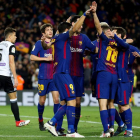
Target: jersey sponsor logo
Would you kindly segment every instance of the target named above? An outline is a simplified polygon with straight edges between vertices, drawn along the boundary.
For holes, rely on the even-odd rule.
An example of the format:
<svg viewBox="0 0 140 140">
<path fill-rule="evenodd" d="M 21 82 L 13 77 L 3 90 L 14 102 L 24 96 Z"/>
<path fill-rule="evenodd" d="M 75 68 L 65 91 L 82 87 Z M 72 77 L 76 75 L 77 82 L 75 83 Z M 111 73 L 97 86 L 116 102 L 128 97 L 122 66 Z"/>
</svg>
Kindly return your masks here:
<svg viewBox="0 0 140 140">
<path fill-rule="evenodd" d="M 15 47 L 13 47 L 11 51 L 13 53 L 15 53 Z"/>
<path fill-rule="evenodd" d="M 82 41 L 79 41 L 79 45 L 81 46 L 82 45 Z"/>
<path fill-rule="evenodd" d="M 6 63 L 0 63 L 0 66 L 6 66 Z"/>
<path fill-rule="evenodd" d="M 45 52 L 44 57 L 48 57 L 49 56 L 53 54 L 48 53 L 50 54 L 46 54 Z"/>
<path fill-rule="evenodd" d="M 71 52 L 83 52 L 83 50 L 82 49 L 70 47 Z"/>
<path fill-rule="evenodd" d="M 110 40 L 109 45 L 113 45 L 117 46 L 117 43 L 113 41 L 111 41 Z"/>
</svg>

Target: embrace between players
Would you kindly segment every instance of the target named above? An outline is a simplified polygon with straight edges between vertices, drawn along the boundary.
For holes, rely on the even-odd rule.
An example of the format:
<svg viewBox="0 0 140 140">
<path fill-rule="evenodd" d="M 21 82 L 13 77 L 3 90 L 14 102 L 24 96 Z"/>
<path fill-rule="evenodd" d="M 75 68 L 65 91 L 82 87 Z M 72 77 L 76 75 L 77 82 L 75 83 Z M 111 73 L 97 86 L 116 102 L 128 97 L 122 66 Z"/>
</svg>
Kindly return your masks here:
<svg viewBox="0 0 140 140">
<path fill-rule="evenodd" d="M 81 16 L 72 16 L 65 22 L 60 23 L 56 34 L 53 38 L 53 28 L 51 24 L 45 24 L 40 27 L 41 32 L 43 36 L 42 36 L 41 40 L 37 41 L 35 45 L 32 50 L 30 59 L 35 61 L 39 61 L 38 91 L 39 97 L 38 109 L 39 123 L 39 127 L 41 131 L 45 131 L 46 129 L 51 133 L 56 136 L 77 137 L 85 137 L 78 133 L 78 123 L 80 118 L 81 110 L 81 98 L 84 94 L 83 73 L 84 73 L 83 66 L 83 58 L 85 50 L 89 50 L 93 62 L 92 85 L 93 96 L 97 98 L 99 103 L 100 112 L 100 116 L 102 123 L 104 131 L 101 137 L 106 137 L 115 136 L 122 132 L 126 130 L 125 137 L 133 137 L 132 128 L 132 114 L 131 110 L 129 106 L 129 99 L 131 95 L 132 88 L 133 82 L 132 64 L 135 58 L 135 57 L 139 57 L 139 50 L 133 46 L 128 44 L 133 40 L 126 39 L 126 32 L 124 28 L 118 27 L 114 27 L 111 29 L 109 25 L 105 23 L 100 24 L 96 12 L 97 6 L 96 2 L 93 2 L 89 10 L 88 10 Z M 86 16 L 91 13 L 93 14 L 94 22 L 98 35 L 98 39 L 92 42 L 90 40 L 86 35 L 81 33 L 82 25 L 86 17 Z M 51 120 L 44 124 L 43 119 L 44 106 L 46 98 L 46 94 L 50 92 L 50 90 L 53 96 L 54 106 L 54 115 Z M 64 133 L 64 127 L 62 129 L 63 117 L 66 113 L 67 118 L 68 126 L 67 134 Z M 114 119 L 118 124 L 118 129 L 114 134 Z M 117 103 L 119 108 L 119 114 L 114 106 L 114 103 Z M 60 98 L 60 104 L 59 101 L 59 96 Z"/>
</svg>

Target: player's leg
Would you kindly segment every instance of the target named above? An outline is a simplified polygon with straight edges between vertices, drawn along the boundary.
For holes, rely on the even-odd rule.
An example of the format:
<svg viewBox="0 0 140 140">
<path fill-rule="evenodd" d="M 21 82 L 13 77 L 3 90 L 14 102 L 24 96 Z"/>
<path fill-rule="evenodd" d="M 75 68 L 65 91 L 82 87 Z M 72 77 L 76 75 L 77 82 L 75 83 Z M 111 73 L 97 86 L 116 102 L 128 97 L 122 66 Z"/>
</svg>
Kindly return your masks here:
<svg viewBox="0 0 140 140">
<path fill-rule="evenodd" d="M 31 120 L 25 120 L 27 121 L 21 120 L 20 119 L 19 112 L 19 108 L 17 102 L 16 89 L 13 88 L 14 82 L 14 80 L 10 77 L 5 77 L 5 81 L 4 79 L 5 82 L 3 84 L 5 93 L 6 92 L 7 92 L 10 99 L 11 106 L 11 110 L 14 116 L 16 122 L 16 126 L 18 127 L 26 125 L 31 122 L 29 121 Z"/>
<path fill-rule="evenodd" d="M 43 115 L 45 106 L 44 106 L 46 99 L 46 95 L 42 96 L 39 96 L 38 110 L 38 115 L 39 119 L 38 117 L 39 123 L 39 127 L 40 131 L 45 131 L 43 119 Z"/>
<path fill-rule="evenodd" d="M 103 72 L 99 72 L 97 75 L 96 88 L 96 92 L 97 98 L 99 102 L 100 114 L 100 116 L 102 123 L 104 131 L 103 130 L 103 135 L 100 136 L 102 137 L 110 137 L 110 135 L 108 127 L 108 116 L 109 118 L 108 114 L 107 105 L 107 100 L 109 99 L 110 87 L 110 81 L 111 81 L 110 77 L 110 73 L 109 72 L 101 71 Z"/>
</svg>

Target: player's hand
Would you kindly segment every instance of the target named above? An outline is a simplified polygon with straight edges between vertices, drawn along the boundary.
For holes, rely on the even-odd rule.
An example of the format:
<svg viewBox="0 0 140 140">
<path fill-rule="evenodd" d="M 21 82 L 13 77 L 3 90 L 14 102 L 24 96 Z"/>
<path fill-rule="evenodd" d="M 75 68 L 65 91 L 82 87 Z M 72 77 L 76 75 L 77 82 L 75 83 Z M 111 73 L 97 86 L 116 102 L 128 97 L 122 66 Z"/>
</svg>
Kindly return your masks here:
<svg viewBox="0 0 140 140">
<path fill-rule="evenodd" d="M 111 35 L 109 36 L 114 38 L 114 34 L 115 36 L 114 32 L 112 32 L 109 34 Z"/>
<path fill-rule="evenodd" d="M 72 17 L 71 15 L 66 21 L 66 22 L 70 23 L 70 21 Z"/>
<path fill-rule="evenodd" d="M 41 38 L 41 42 L 44 42 L 46 38 L 47 37 L 43 36 Z"/>
<path fill-rule="evenodd" d="M 133 43 L 134 40 L 132 39 L 126 39 L 126 43 L 129 43 L 127 44 Z"/>
<path fill-rule="evenodd" d="M 45 61 L 53 61 L 53 57 L 51 53 L 49 56 L 44 58 Z"/>
<path fill-rule="evenodd" d="M 89 15 L 92 9 L 88 9 L 85 13 L 87 14 L 85 15 Z"/>
<path fill-rule="evenodd" d="M 14 80 L 14 88 L 17 88 L 18 84 L 18 81 L 16 77 Z"/>
<path fill-rule="evenodd" d="M 138 57 L 140 57 L 140 54 L 136 52 L 132 52 L 133 56 Z"/>
<path fill-rule="evenodd" d="M 92 3 L 92 7 L 91 5 L 90 8 L 93 14 L 94 13 L 95 13 L 97 9 L 97 4 L 94 0 Z"/>
<path fill-rule="evenodd" d="M 95 53 L 97 54 L 99 49 L 97 46 L 95 49 Z"/>
</svg>

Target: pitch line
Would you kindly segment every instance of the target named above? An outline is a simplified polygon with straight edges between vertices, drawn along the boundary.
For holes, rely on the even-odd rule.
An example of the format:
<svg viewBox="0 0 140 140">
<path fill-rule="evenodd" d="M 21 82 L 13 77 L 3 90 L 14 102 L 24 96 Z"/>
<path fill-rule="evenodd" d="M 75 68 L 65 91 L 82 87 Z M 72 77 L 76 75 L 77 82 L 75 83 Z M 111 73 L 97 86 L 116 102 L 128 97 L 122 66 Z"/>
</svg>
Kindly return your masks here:
<svg viewBox="0 0 140 140">
<path fill-rule="evenodd" d="M 96 124 L 94 123 L 98 124 L 101 124 L 101 122 L 100 122 L 86 121 L 81 120 L 79 121 L 85 123 L 89 123 L 92 124 L 90 123 Z M 32 118 L 39 118 L 36 116 L 21 116 L 19 117 Z M 1 116 L 6 116 L 4 117 L 8 116 L 6 117 L 11 116 L 13 117 L 13 115 L 1 114 L 0 115 Z M 138 128 L 139 130 L 140 127 L 138 126 L 131 126 L 134 128 Z M 42 118 L 45 119 L 50 120 L 52 118 L 48 118 L 44 117 Z M 62 120 L 66 121 L 68 120 L 64 119 Z M 116 125 L 118 124 L 113 124 Z"/>
</svg>

